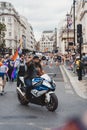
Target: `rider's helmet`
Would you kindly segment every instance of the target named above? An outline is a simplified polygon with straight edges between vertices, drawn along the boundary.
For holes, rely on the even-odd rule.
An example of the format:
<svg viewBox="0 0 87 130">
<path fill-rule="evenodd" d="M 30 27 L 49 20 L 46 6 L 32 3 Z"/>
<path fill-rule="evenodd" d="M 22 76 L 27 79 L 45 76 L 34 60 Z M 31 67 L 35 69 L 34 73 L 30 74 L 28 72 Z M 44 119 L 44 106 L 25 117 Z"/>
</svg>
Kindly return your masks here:
<svg viewBox="0 0 87 130">
<path fill-rule="evenodd" d="M 39 56 L 35 55 L 33 58 L 33 61 L 35 59 L 39 59 Z"/>
<path fill-rule="evenodd" d="M 34 63 L 39 63 L 40 61 L 39 57 L 38 57 L 36 54 L 33 58 Z"/>
</svg>

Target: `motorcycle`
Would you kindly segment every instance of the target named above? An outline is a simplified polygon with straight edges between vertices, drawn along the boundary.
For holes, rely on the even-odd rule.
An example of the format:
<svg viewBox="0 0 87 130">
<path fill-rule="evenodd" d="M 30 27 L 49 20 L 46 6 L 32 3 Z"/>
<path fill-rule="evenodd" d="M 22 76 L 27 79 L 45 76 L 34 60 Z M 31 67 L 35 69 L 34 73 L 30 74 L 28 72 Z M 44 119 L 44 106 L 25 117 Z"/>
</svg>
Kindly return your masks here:
<svg viewBox="0 0 87 130">
<path fill-rule="evenodd" d="M 19 102 L 23 105 L 28 105 L 28 103 L 31 103 L 43 106 L 47 106 L 46 107 L 49 111 L 53 111 L 52 112 L 56 110 L 58 106 L 58 99 L 54 92 L 56 87 L 55 81 L 51 78 L 50 77 L 48 74 L 46 74 L 42 75 L 41 77 L 39 77 L 32 79 L 32 89 L 30 93 L 29 94 L 29 100 L 26 101 L 24 97 L 26 88 L 26 86 L 22 84 L 24 84 L 24 79 L 23 77 L 19 77 L 21 82 L 23 83 L 21 84 L 20 85 L 17 89 L 17 93 Z"/>
</svg>

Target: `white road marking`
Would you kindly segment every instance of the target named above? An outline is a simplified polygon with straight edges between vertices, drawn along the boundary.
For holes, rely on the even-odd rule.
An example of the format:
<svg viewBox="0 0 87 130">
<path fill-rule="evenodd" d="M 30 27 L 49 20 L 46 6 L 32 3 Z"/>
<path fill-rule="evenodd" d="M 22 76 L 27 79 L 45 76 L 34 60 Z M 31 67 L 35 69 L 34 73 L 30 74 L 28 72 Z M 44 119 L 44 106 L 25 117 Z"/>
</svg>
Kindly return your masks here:
<svg viewBox="0 0 87 130">
<path fill-rule="evenodd" d="M 70 85 L 66 84 L 65 87 L 65 92 L 70 94 L 74 94 L 74 92 L 71 87 Z"/>
<path fill-rule="evenodd" d="M 71 86 L 66 83 L 65 85 L 65 89 L 71 89 Z"/>
<path fill-rule="evenodd" d="M 64 84 L 65 88 L 65 92 L 69 94 L 74 94 L 74 92 L 71 86 L 68 82 L 67 78 L 61 66 L 60 65 L 60 69 L 64 79 L 65 85 Z"/>
<path fill-rule="evenodd" d="M 71 90 L 66 90 L 66 93 L 70 94 L 74 94 L 75 93 Z"/>
<path fill-rule="evenodd" d="M 27 122 L 26 123 L 24 122 L 25 123 L 21 122 L 0 122 L 0 126 L 9 125 L 11 126 L 16 125 L 23 125 L 32 126 L 32 128 L 35 127 L 36 129 L 40 128 L 38 129 L 46 130 L 50 130 L 50 128 L 46 128 L 39 126 L 38 127 L 36 123 L 29 122 L 31 123 Z"/>
<path fill-rule="evenodd" d="M 67 78 L 61 66 L 60 65 L 60 69 L 65 83 L 69 82 L 67 80 Z"/>
</svg>

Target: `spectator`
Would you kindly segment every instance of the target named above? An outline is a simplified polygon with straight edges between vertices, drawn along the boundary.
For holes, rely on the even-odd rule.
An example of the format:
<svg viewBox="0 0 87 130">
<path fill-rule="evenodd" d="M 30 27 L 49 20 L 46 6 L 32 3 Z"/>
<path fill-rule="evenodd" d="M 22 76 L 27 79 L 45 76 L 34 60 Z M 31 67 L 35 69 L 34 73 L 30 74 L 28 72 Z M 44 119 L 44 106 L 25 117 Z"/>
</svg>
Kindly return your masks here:
<svg viewBox="0 0 87 130">
<path fill-rule="evenodd" d="M 4 90 L 6 82 L 6 75 L 8 71 L 8 67 L 5 65 L 4 64 L 4 59 L 0 59 L 0 63 L 2 63 L 0 66 L 0 76 L 2 79 L 1 94 L 2 96 L 4 94 Z"/>
<path fill-rule="evenodd" d="M 14 60 L 13 62 L 12 57 L 11 55 L 7 61 L 8 65 L 8 70 L 9 68 L 8 73 L 8 74 L 10 81 L 14 81 L 13 80 L 11 77 L 14 67 Z"/>
<path fill-rule="evenodd" d="M 83 67 L 83 74 L 86 75 L 87 73 L 87 56 L 84 52 L 82 57 Z"/>
<path fill-rule="evenodd" d="M 82 80 L 82 72 L 83 66 L 79 56 L 78 56 L 76 60 L 76 65 L 77 67 L 76 68 L 78 76 L 78 79 L 79 81 Z"/>
</svg>

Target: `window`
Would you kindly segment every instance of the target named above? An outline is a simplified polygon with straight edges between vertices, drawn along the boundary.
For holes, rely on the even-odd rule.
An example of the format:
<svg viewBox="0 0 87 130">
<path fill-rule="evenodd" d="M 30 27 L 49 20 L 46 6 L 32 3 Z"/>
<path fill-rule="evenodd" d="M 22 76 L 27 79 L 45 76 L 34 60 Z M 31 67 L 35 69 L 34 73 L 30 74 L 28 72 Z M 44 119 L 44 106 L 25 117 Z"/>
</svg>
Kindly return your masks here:
<svg viewBox="0 0 87 130">
<path fill-rule="evenodd" d="M 8 22 L 11 23 L 11 17 L 8 17 Z"/>
<path fill-rule="evenodd" d="M 16 23 L 16 19 L 14 19 L 15 24 Z"/>
<path fill-rule="evenodd" d="M 11 3 L 9 3 L 9 7 L 11 7 Z"/>
<path fill-rule="evenodd" d="M 4 1 L 3 6 L 6 7 L 6 2 L 5 3 Z"/>
<path fill-rule="evenodd" d="M 4 16 L 3 18 L 2 16 L 2 22 L 6 21 L 5 20 Z"/>
<path fill-rule="evenodd" d="M 15 36 L 16 41 L 17 40 L 17 36 Z"/>
<path fill-rule="evenodd" d="M 8 12 L 11 13 L 11 9 L 10 7 Z"/>
<path fill-rule="evenodd" d="M 1 13 L 4 13 L 4 9 L 1 9 Z"/>
<path fill-rule="evenodd" d="M 9 46 L 12 47 L 12 43 L 13 42 L 9 41 Z"/>
<path fill-rule="evenodd" d="M 6 8 L 6 2 L 2 2 L 1 5 L 2 8 Z"/>
<path fill-rule="evenodd" d="M 13 35 L 11 34 L 13 33 L 9 32 L 9 36 Z"/>
</svg>

